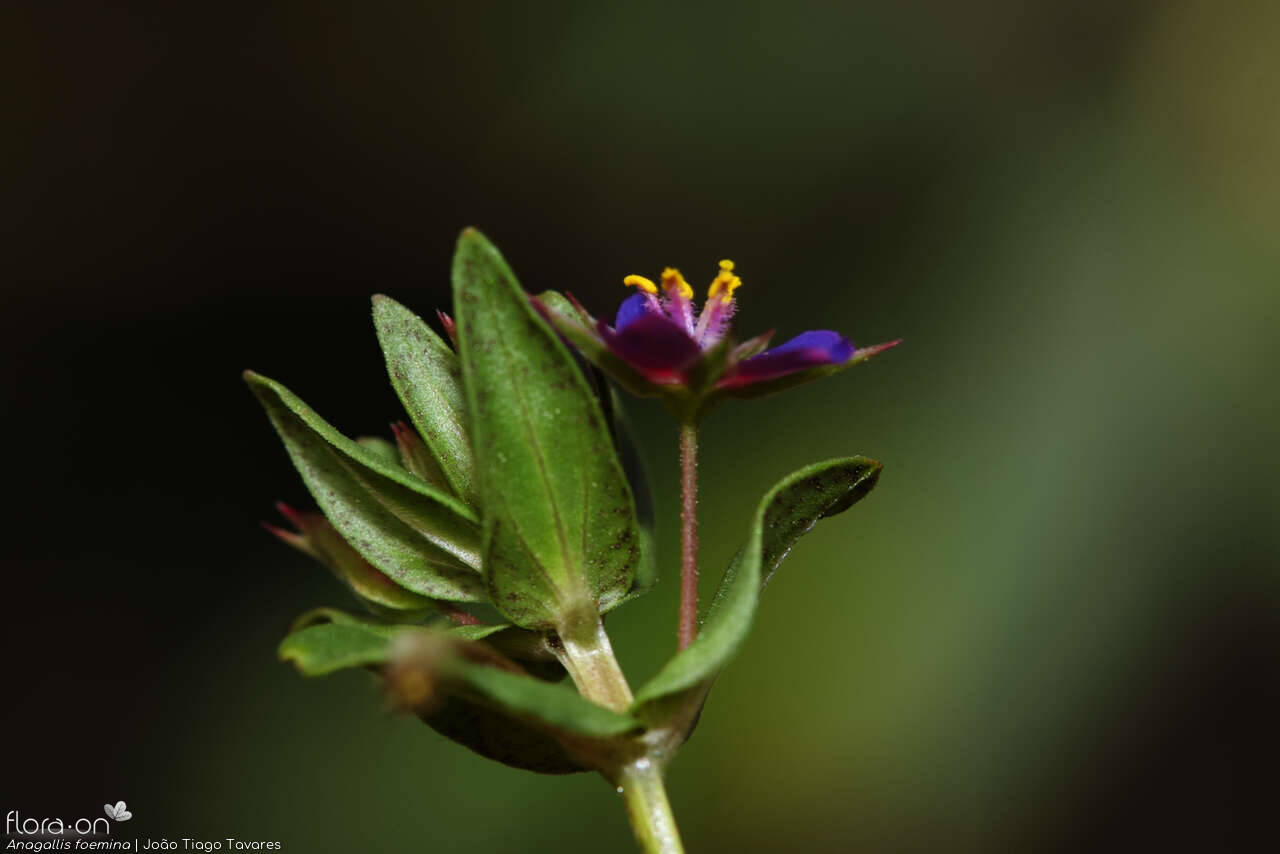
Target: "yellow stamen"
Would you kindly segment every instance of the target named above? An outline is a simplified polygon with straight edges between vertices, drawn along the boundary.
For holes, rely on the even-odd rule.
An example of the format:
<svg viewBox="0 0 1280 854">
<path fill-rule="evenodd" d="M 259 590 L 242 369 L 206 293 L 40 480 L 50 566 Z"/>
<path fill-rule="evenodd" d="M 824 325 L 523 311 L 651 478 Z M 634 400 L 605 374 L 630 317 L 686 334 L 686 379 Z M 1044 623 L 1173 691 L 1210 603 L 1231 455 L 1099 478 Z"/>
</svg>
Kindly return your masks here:
<svg viewBox="0 0 1280 854">
<path fill-rule="evenodd" d="M 731 260 L 726 259 L 719 262 L 720 272 L 710 285 L 708 296 L 711 300 L 718 297 L 725 303 L 731 302 L 733 298 L 733 293 L 742 283 L 741 278 L 733 274 L 734 264 Z"/>
<path fill-rule="evenodd" d="M 633 286 L 647 293 L 656 294 L 658 289 L 652 280 L 642 276 L 636 275 L 629 275 L 624 278 L 623 282 L 625 286 Z"/>
<path fill-rule="evenodd" d="M 674 268 L 668 267 L 663 272 L 661 277 L 663 289 L 669 292 L 675 290 L 686 299 L 690 299 L 694 296 L 694 291 L 684 278 L 680 271 Z"/>
</svg>

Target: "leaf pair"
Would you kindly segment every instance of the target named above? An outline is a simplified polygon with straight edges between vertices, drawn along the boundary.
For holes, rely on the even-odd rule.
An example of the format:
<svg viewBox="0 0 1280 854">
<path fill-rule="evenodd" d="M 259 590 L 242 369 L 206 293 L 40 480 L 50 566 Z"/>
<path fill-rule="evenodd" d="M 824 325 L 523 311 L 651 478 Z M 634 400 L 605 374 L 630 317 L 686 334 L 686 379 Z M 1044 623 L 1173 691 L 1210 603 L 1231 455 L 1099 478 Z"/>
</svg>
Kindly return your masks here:
<svg viewBox="0 0 1280 854">
<path fill-rule="evenodd" d="M 293 662 L 305 675 L 323 675 L 351 667 L 387 668 L 388 680 L 434 729 L 484 756 L 522 769 L 558 774 L 589 770 L 618 750 L 619 738 L 642 729 L 639 719 L 610 711 L 581 697 L 568 686 L 549 683 L 524 674 L 478 639 L 502 627 L 462 627 L 448 632 L 403 626 L 386 626 L 357 619 L 338 611 L 320 609 L 302 618 L 280 647 L 280 658 Z"/>
<path fill-rule="evenodd" d="M 481 754 L 516 767 L 548 773 L 565 773 L 592 768 L 592 757 L 614 755 L 642 728 L 654 729 L 668 754 L 689 736 L 716 676 L 738 650 L 749 631 L 761 591 L 800 537 L 821 519 L 843 512 L 873 489 L 880 472 L 880 463 L 854 456 L 812 465 L 787 477 L 767 493 L 755 514 L 748 539 L 726 571 L 697 641 L 676 656 L 638 692 L 635 704 L 628 715 L 617 715 L 577 696 L 566 686 L 546 685 L 528 677 L 494 670 L 494 661 L 465 664 L 464 689 L 455 682 L 441 704 L 422 716 L 435 729 Z M 294 661 L 305 675 L 318 675 L 349 667 L 379 666 L 393 661 L 396 637 L 417 630 L 369 624 L 325 608 L 302 618 L 280 647 L 281 658 Z M 452 638 L 471 645 L 452 649 L 457 656 L 501 637 L 502 627 L 463 626 L 449 631 Z"/>
</svg>

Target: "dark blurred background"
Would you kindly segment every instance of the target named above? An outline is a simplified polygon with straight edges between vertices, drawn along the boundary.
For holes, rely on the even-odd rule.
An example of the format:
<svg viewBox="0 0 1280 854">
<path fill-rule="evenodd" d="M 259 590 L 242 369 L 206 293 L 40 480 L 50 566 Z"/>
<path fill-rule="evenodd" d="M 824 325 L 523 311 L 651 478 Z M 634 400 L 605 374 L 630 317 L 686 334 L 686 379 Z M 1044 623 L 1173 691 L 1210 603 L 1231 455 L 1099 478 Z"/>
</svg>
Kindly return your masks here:
<svg viewBox="0 0 1280 854">
<path fill-rule="evenodd" d="M 1280 5 L 1206 2 L 606 3 L 268 3 L 7 5 L 0 14 L 0 207 L 5 464 L 3 800 L 26 816 L 98 815 L 101 802 L 127 799 L 138 836 L 277 838 L 292 852 L 629 850 L 621 803 L 597 777 L 541 778 L 488 763 L 386 709 L 374 680 L 359 672 L 306 681 L 274 657 L 291 617 L 316 604 L 349 604 L 330 577 L 261 532 L 276 497 L 308 505 L 304 489 L 239 375 L 248 366 L 284 381 L 348 433 L 381 433 L 399 416 L 368 316 L 368 295 L 384 291 L 426 314 L 447 304 L 449 259 L 458 229 L 474 223 L 499 244 L 528 289 L 567 288 L 604 315 L 622 298 L 621 276 L 677 264 L 700 286 L 726 255 L 740 265 L 740 330 L 838 328 L 863 345 L 902 336 L 904 346 L 837 379 L 715 413 L 703 430 L 705 592 L 711 590 L 761 493 L 806 461 L 861 452 L 887 464 L 873 497 L 803 541 L 765 597 L 752 639 L 721 681 L 668 786 L 691 851 L 1249 850 L 1274 815 L 1280 631 L 1277 359 L 1280 355 Z M 655 404 L 632 405 L 658 494 L 665 584 L 609 621 L 624 665 L 639 683 L 672 652 L 676 609 L 675 430 Z"/>
</svg>

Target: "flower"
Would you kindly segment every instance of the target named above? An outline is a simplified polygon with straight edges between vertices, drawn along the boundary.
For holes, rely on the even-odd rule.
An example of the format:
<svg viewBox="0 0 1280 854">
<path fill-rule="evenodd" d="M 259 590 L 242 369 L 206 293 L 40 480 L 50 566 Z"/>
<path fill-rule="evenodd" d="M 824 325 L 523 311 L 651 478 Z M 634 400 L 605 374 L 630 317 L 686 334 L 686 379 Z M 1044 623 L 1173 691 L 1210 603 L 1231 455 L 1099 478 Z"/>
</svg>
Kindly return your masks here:
<svg viewBox="0 0 1280 854">
<path fill-rule="evenodd" d="M 623 387 L 640 396 L 659 396 L 683 419 L 691 420 L 725 397 L 755 397 L 844 370 L 898 344 L 897 340 L 859 349 L 840 333 L 828 330 L 807 331 L 772 349 L 766 349 L 774 332 L 770 331 L 737 345 L 731 335 L 731 320 L 736 310 L 735 292 L 743 285 L 732 261 L 725 259 L 711 284 L 700 313 L 695 309 L 693 289 L 677 268 L 665 268 L 657 283 L 638 274 L 625 277 L 622 283 L 637 290 L 620 305 L 612 325 L 592 317 L 576 300 L 548 291 L 534 302 L 560 333 Z"/>
</svg>

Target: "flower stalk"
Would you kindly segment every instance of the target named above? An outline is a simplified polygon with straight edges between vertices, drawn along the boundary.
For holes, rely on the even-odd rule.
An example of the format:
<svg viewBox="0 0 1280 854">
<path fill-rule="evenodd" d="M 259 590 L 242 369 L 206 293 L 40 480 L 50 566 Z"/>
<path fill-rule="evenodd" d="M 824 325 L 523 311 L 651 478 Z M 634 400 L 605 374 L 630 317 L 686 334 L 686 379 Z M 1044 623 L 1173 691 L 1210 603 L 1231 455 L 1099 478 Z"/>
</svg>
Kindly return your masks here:
<svg viewBox="0 0 1280 854">
<path fill-rule="evenodd" d="M 698 532 L 697 509 L 697 426 L 695 421 L 685 421 L 680 428 L 681 490 L 682 499 L 681 508 L 682 549 L 681 554 L 681 592 L 678 631 L 678 648 L 683 651 L 694 641 L 698 630 Z"/>
</svg>

